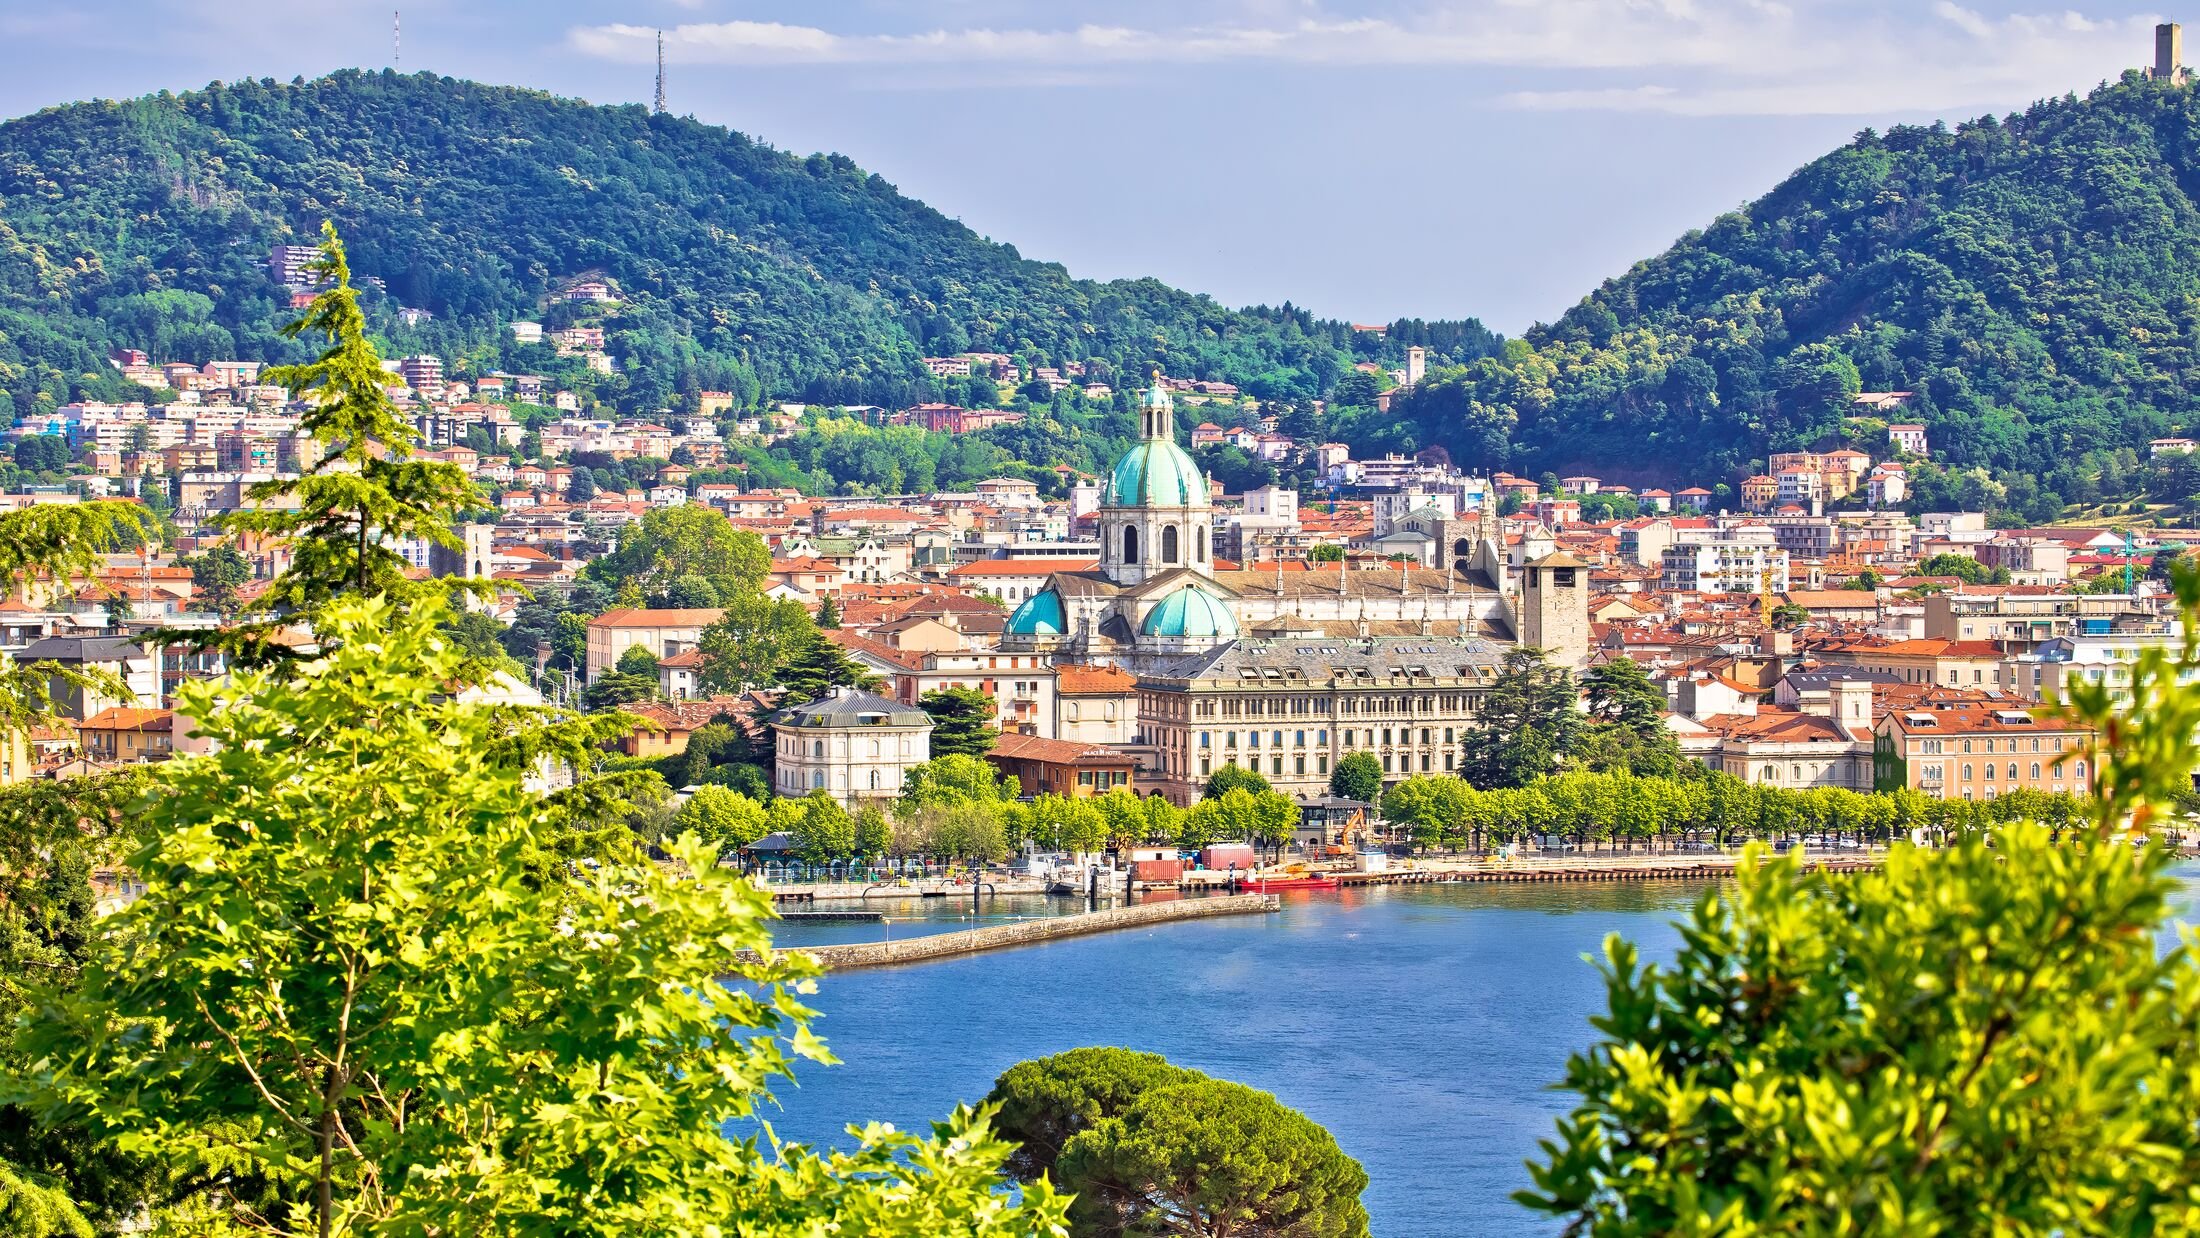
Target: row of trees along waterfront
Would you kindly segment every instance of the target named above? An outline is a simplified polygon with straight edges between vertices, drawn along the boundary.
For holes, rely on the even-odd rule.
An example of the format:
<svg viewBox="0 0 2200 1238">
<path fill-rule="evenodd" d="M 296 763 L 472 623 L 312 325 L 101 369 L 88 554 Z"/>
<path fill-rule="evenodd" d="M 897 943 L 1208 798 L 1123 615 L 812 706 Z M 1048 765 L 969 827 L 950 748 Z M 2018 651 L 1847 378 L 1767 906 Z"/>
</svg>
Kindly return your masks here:
<svg viewBox="0 0 2200 1238">
<path fill-rule="evenodd" d="M 1826 834 L 1868 841 L 1908 836 L 1921 829 L 1938 839 L 1982 831 L 2009 821 L 2035 821 L 2061 832 L 2088 818 L 2093 806 L 2088 797 L 2021 789 L 1991 800 L 1940 799 L 1907 788 L 1885 793 L 1861 793 L 1839 788 L 1794 789 L 1749 783 L 1715 770 L 1691 779 L 1640 777 L 1623 772 L 1577 772 L 1543 778 L 1524 787 L 1481 790 L 1457 778 L 1425 776 L 1405 779 L 1384 791 L 1379 805 L 1386 821 L 1421 849 L 1461 850 L 1549 835 L 1562 836 L 1579 845 L 1666 846 L 1693 840 L 1724 846 L 1737 840 Z"/>
</svg>

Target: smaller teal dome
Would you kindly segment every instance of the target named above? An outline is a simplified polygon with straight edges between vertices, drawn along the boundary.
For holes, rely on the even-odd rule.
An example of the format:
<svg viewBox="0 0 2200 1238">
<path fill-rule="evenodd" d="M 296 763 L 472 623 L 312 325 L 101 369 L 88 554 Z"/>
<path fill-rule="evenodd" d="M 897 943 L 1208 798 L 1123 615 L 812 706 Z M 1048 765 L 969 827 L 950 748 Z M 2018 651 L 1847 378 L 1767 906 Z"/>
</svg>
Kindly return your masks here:
<svg viewBox="0 0 2200 1238">
<path fill-rule="evenodd" d="M 1065 612 L 1061 597 L 1050 587 L 1034 595 L 1019 606 L 1010 617 L 1006 629 L 1007 634 L 1023 636 L 1060 636 L 1066 632 L 1067 625 Z"/>
<path fill-rule="evenodd" d="M 1235 638 L 1238 633 L 1237 624 L 1226 600 L 1198 584 L 1186 584 L 1171 593 L 1145 617 L 1141 631 L 1146 636 L 1189 639 L 1210 638 Z"/>
</svg>

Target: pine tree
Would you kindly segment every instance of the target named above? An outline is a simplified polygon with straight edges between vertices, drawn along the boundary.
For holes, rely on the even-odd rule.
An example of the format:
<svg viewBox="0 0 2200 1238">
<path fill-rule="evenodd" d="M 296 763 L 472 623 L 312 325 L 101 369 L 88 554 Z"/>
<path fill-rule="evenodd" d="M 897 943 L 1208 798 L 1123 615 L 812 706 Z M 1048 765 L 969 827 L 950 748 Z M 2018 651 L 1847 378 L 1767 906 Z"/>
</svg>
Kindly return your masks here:
<svg viewBox="0 0 2200 1238">
<path fill-rule="evenodd" d="M 281 540 L 289 546 L 292 564 L 271 583 L 264 600 L 272 606 L 307 615 L 344 594 L 410 596 L 420 591 L 406 576 L 407 562 L 393 547 L 400 539 L 420 539 L 454 550 L 462 548 L 453 526 L 459 514 L 482 500 L 463 472 L 452 464 L 410 460 L 413 430 L 400 416 L 384 385 L 389 380 L 367 331 L 341 241 L 331 223 L 324 223 L 320 258 L 308 269 L 325 287 L 300 319 L 281 329 L 286 338 L 315 332 L 327 335 L 331 344 L 314 363 L 269 368 L 263 381 L 290 389 L 307 403 L 300 426 L 322 446 L 325 454 L 301 478 L 260 483 L 248 492 L 253 505 L 224 519 L 224 528 Z"/>
<path fill-rule="evenodd" d="M 917 703 L 933 720 L 934 728 L 929 742 L 933 756 L 960 754 L 981 757 L 991 751 L 1000 733 L 997 725 L 998 709 L 993 697 L 977 689 L 958 687 L 947 687 L 924 693 Z"/>
<path fill-rule="evenodd" d="M 837 630 L 841 625 L 841 612 L 836 599 L 833 595 L 827 594 L 822 600 L 815 619 L 816 626 L 823 630 Z"/>
<path fill-rule="evenodd" d="M 813 631 L 800 638 L 786 660 L 779 682 L 786 692 L 781 704 L 790 706 L 820 699 L 836 686 L 872 687 L 878 683 L 878 678 L 850 659 L 840 647 Z"/>
<path fill-rule="evenodd" d="M 1578 694 L 1571 674 L 1547 664 L 1540 650 L 1520 649 L 1506 655 L 1502 670 L 1482 706 L 1477 727 L 1466 734 L 1460 774 L 1479 788 L 1522 786 L 1556 770 L 1560 755 L 1570 751 L 1580 730 L 1581 716 L 1575 706 Z"/>
</svg>

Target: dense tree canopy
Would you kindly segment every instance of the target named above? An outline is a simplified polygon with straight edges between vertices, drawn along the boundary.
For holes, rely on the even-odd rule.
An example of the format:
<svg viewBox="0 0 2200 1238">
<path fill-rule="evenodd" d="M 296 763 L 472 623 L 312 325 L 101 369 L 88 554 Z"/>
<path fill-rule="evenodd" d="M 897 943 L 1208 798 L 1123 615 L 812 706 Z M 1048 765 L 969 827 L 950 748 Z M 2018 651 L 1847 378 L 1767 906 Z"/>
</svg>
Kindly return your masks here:
<svg viewBox="0 0 2200 1238">
<path fill-rule="evenodd" d="M 1598 288 L 1557 321 L 1509 344 L 1501 357 L 1439 369 L 1394 407 L 1399 449 L 1443 445 L 1460 461 L 1520 471 L 1600 466 L 1646 476 L 1728 477 L 1762 464 L 1768 452 L 1845 443 L 1888 457 L 1884 418 L 1854 418 L 1858 390 L 1914 392 L 1894 419 L 1923 422 L 1937 458 L 1959 468 L 1987 466 L 2026 503 L 2050 490 L 2075 499 L 2077 465 L 2089 454 L 2140 446 L 2174 426 L 2190 430 L 2200 399 L 2190 377 L 2200 359 L 2200 210 L 2186 192 L 2200 166 L 2200 97 L 2129 75 L 2086 98 L 2050 99 L 2003 118 L 1862 133 L 1765 194 Z"/>
<path fill-rule="evenodd" d="M 1463 362 L 1493 346 L 1479 324 L 1402 322 L 1380 337 L 1290 306 L 1236 310 L 1151 280 L 1094 283 L 986 240 L 838 155 L 795 156 L 725 129 L 635 106 L 596 107 L 534 91 L 421 75 L 346 71 L 308 82 L 238 81 L 193 92 L 51 109 L 0 127 L 0 251 L 22 254 L 0 276 L 0 402 L 26 414 L 81 396 L 125 393 L 103 355 L 116 344 L 146 348 L 157 359 L 300 359 L 271 329 L 287 299 L 265 269 L 269 245 L 308 236 L 327 215 L 352 239 L 356 269 L 381 281 L 367 309 L 401 353 L 434 352 L 482 369 L 546 372 L 628 413 L 693 407 L 698 390 L 725 390 L 750 407 L 767 397 L 886 406 L 970 395 L 965 381 L 946 392 L 918 365 L 920 356 L 980 349 L 1055 362 L 1099 357 L 1124 374 L 1157 363 L 1172 374 L 1230 381 L 1263 398 L 1317 396 L 1361 358 L 1395 359 L 1410 340 Z M 619 372 L 597 376 L 543 344 L 519 345 L 500 325 L 515 318 L 602 326 Z M 544 302 L 579 278 L 602 279 L 619 299 L 608 307 Z M 431 310 L 433 320 L 401 323 L 399 306 Z"/>
</svg>

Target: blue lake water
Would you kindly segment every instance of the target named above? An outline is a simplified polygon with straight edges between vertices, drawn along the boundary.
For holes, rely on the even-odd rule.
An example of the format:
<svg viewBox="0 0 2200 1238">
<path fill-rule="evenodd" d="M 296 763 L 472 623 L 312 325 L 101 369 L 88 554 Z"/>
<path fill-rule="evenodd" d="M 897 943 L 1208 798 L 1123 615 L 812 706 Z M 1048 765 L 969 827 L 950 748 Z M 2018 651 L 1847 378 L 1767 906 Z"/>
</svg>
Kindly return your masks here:
<svg viewBox="0 0 2200 1238">
<path fill-rule="evenodd" d="M 1177 923 L 919 965 L 827 976 L 812 1003 L 825 1014 L 817 1026 L 845 1065 L 801 1069 L 798 1087 L 782 1086 L 775 1129 L 786 1140 L 846 1145 L 846 1123 L 880 1119 L 913 1130 L 986 1093 L 997 1074 L 1019 1061 L 1083 1045 L 1122 1045 L 1271 1092 L 1327 1127 L 1372 1177 L 1364 1199 L 1381 1238 L 1556 1234 L 1558 1227 L 1512 1204 L 1509 1193 L 1529 1185 L 1523 1165 L 1570 1099 L 1551 1089 L 1568 1054 L 1590 1041 L 1589 1015 L 1603 1007 L 1602 983 L 1586 960 L 1612 931 L 1636 941 L 1648 959 L 1668 960 L 1679 942 L 1672 922 L 1706 889 L 1700 883 L 1613 882 L 1554 885 L 1460 885 L 1285 896 L 1282 913 Z M 967 926 L 968 905 L 908 899 L 883 932 L 899 935 Z M 776 936 L 788 945 L 879 939 L 877 924 L 784 925 Z M 984 920 L 1069 909 L 1040 899 L 1001 899 Z"/>
</svg>

